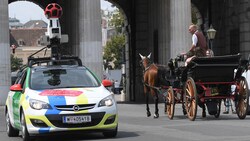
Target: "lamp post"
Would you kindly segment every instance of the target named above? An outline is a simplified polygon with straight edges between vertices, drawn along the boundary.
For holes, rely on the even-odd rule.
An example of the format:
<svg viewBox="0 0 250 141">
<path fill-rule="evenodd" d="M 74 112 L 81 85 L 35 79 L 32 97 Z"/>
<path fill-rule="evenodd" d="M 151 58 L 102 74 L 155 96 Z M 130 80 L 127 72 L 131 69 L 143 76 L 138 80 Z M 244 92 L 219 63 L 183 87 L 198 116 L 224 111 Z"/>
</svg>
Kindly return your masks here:
<svg viewBox="0 0 250 141">
<path fill-rule="evenodd" d="M 209 40 L 210 49 L 212 50 L 213 48 L 213 43 L 212 42 L 215 37 L 216 33 L 216 31 L 213 27 L 212 24 L 209 29 L 207 31 L 207 36 Z"/>
</svg>

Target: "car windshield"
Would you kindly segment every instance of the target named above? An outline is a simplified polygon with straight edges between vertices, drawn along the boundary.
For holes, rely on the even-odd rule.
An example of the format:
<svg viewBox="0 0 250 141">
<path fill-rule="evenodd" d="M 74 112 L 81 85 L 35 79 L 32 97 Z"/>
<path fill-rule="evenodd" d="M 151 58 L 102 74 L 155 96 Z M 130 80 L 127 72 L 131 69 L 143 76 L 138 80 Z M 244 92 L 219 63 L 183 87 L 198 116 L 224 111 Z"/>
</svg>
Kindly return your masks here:
<svg viewBox="0 0 250 141">
<path fill-rule="evenodd" d="M 90 72 L 85 68 L 59 68 L 61 69 L 55 68 L 48 68 L 46 69 L 33 69 L 31 73 L 30 82 L 30 88 L 36 90 L 48 89 L 61 88 L 67 88 L 92 87 L 96 87 L 100 86 L 100 85 L 97 79 L 93 76 L 91 72 Z"/>
</svg>

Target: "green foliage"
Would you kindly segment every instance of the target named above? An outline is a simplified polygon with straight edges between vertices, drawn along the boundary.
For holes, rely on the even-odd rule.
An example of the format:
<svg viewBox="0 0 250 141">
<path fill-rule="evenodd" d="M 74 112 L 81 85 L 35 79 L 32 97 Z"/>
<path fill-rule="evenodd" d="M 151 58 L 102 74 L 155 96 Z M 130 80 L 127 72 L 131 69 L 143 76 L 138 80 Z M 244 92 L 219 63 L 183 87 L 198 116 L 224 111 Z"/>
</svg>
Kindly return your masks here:
<svg viewBox="0 0 250 141">
<path fill-rule="evenodd" d="M 108 40 L 104 49 L 104 54 L 103 58 L 105 62 L 104 63 L 104 67 L 105 69 L 108 67 L 110 69 L 119 69 L 121 68 L 121 64 L 123 60 L 123 54 L 125 46 L 125 36 L 122 32 L 122 28 L 124 25 L 124 18 L 122 14 L 120 13 L 118 9 L 114 11 L 111 14 L 109 22 L 109 26 L 113 27 L 116 29 L 117 35 L 113 36 L 109 41 Z M 111 65 L 113 62 L 114 66 L 113 68 L 111 66 Z"/>
<path fill-rule="evenodd" d="M 194 8 L 191 9 L 192 22 L 193 24 L 197 24 L 198 22 L 198 18 L 197 20 L 196 14 Z"/>
<path fill-rule="evenodd" d="M 15 56 L 11 54 L 11 59 L 10 57 L 11 61 L 11 70 L 12 72 L 16 71 L 23 66 L 23 60 L 21 58 L 13 57 Z"/>
<path fill-rule="evenodd" d="M 109 67 L 109 69 L 119 69 L 121 68 L 121 64 L 123 57 L 122 59 L 123 55 L 123 51 L 125 46 L 124 47 L 125 43 L 125 36 L 121 34 L 119 35 L 113 36 L 110 41 L 108 41 L 105 48 L 104 49 L 104 54 L 103 58 L 107 63 L 104 64 L 105 69 L 106 68 Z M 109 62 L 113 62 L 114 64 L 114 68 L 110 68 L 108 65 L 111 63 Z"/>
<path fill-rule="evenodd" d="M 112 16 L 110 20 L 109 24 L 111 27 L 115 27 L 115 28 L 117 32 L 118 33 L 122 33 L 122 28 L 124 25 L 124 16 L 120 13 L 118 9 L 116 10 L 113 12 L 112 11 Z"/>
</svg>

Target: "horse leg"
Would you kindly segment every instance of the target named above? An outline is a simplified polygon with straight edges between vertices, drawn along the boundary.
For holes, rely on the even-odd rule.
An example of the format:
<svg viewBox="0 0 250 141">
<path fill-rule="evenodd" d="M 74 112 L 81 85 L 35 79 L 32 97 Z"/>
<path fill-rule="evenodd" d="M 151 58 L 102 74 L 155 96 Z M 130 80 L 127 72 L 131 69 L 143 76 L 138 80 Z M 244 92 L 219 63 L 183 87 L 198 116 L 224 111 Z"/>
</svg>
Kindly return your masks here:
<svg viewBox="0 0 250 141">
<path fill-rule="evenodd" d="M 181 96 L 182 100 L 182 104 L 183 114 L 186 115 L 187 113 L 185 106 L 185 100 L 183 94 Z"/>
<path fill-rule="evenodd" d="M 147 113 L 147 117 L 150 117 L 151 115 L 151 114 L 148 102 L 148 93 L 146 96 L 146 107 Z"/>
<path fill-rule="evenodd" d="M 146 90 L 148 88 L 144 88 L 145 92 L 146 100 L 146 105 L 147 117 L 150 117 L 151 115 L 149 105 L 148 103 L 150 102 L 148 102 L 149 98 L 148 94 Z"/>
<path fill-rule="evenodd" d="M 206 117 L 206 109 L 205 104 L 202 104 L 202 116 L 203 118 Z"/>
<path fill-rule="evenodd" d="M 155 104 L 155 111 L 154 118 L 158 118 L 159 116 L 158 102 L 159 98 L 158 99 L 158 94 L 155 90 L 154 92 L 155 94 L 154 98 Z"/>
</svg>

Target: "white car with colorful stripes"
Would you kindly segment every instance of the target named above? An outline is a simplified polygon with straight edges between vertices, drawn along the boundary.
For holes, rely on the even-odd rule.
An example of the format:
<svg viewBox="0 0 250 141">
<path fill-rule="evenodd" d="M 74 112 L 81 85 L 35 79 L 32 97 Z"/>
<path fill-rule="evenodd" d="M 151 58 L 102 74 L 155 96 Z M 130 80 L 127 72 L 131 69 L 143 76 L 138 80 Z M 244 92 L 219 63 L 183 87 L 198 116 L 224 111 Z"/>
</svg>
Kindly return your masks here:
<svg viewBox="0 0 250 141">
<path fill-rule="evenodd" d="M 79 132 L 89 131 L 102 132 L 105 137 L 114 137 L 117 135 L 118 127 L 118 115 L 116 102 L 113 96 L 104 86 L 112 86 L 111 81 L 105 81 L 101 82 L 89 69 L 81 65 L 38 65 L 36 66 L 31 66 L 27 67 L 18 73 L 18 77 L 14 85 L 10 86 L 10 91 L 7 98 L 5 112 L 6 117 L 7 133 L 9 137 L 17 137 L 20 132 L 24 141 L 28 141 L 42 135 L 49 135 L 58 132 L 60 133 L 81 131 Z"/>
</svg>

